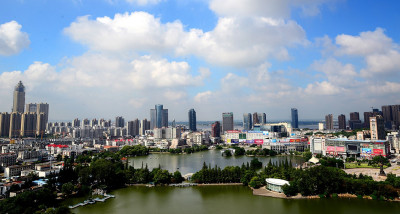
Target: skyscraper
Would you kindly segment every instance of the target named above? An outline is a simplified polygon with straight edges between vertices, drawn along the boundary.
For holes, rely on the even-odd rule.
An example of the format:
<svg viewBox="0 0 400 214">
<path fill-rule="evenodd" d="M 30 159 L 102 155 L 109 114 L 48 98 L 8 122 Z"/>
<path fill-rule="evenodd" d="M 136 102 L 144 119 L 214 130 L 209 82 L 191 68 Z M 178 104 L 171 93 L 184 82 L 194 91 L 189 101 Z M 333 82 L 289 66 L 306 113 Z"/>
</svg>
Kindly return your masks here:
<svg viewBox="0 0 400 214">
<path fill-rule="evenodd" d="M 226 113 L 222 113 L 223 120 L 222 121 L 223 126 L 222 127 L 222 132 L 228 131 L 230 130 L 234 130 L 233 113 L 234 112 L 228 112 Z"/>
<path fill-rule="evenodd" d="M 355 130 L 353 129 L 358 129 L 362 128 L 363 125 L 362 124 L 359 116 L 359 112 L 351 112 L 350 115 L 349 125 L 350 129 Z"/>
<path fill-rule="evenodd" d="M 13 95 L 13 107 L 12 111 L 15 112 L 24 113 L 25 101 L 25 88 L 21 81 L 19 81 L 19 82 L 15 87 Z"/>
<path fill-rule="evenodd" d="M 252 117 L 251 113 L 244 113 L 243 116 L 243 129 L 246 130 L 251 130 L 253 125 L 252 122 Z"/>
<path fill-rule="evenodd" d="M 26 112 L 22 114 L 21 121 L 21 136 L 24 137 L 34 137 L 36 133 L 37 120 L 37 116 L 36 112 Z"/>
<path fill-rule="evenodd" d="M 6 137 L 4 136 L 9 136 L 10 128 L 10 114 L 6 112 L 0 114 L 0 136 Z"/>
<path fill-rule="evenodd" d="M 252 114 L 254 115 L 253 116 L 252 125 L 261 123 L 259 121 L 259 120 L 257 112 L 256 112 Z"/>
<path fill-rule="evenodd" d="M 370 117 L 370 124 L 371 140 L 384 140 L 386 139 L 386 135 L 384 125 L 384 120 L 382 116 L 378 115 L 374 117 Z"/>
<path fill-rule="evenodd" d="M 196 113 L 194 109 L 190 109 L 188 113 L 189 121 L 189 130 L 191 131 L 195 131 L 197 130 L 196 125 Z"/>
<path fill-rule="evenodd" d="M 264 113 L 257 113 L 258 121 L 258 123 L 263 124 L 267 123 L 266 122 L 266 114 Z"/>
<path fill-rule="evenodd" d="M 292 108 L 291 111 L 291 117 L 292 119 L 291 124 L 292 128 L 298 128 L 298 112 L 297 108 Z"/>
<path fill-rule="evenodd" d="M 221 126 L 219 121 L 216 121 L 216 122 L 212 124 L 211 129 L 211 133 L 212 137 L 220 137 Z"/>
<path fill-rule="evenodd" d="M 338 117 L 338 121 L 339 129 L 346 129 L 346 118 L 344 114 L 340 114 Z"/>
<path fill-rule="evenodd" d="M 168 127 L 168 109 L 163 109 L 163 105 L 161 104 L 157 104 L 156 106 L 155 104 L 155 109 L 150 109 L 150 129 L 166 127 Z"/>
<path fill-rule="evenodd" d="M 21 127 L 21 113 L 17 112 L 12 112 L 10 116 L 10 121 L 9 138 L 11 138 L 20 137 Z"/>
<path fill-rule="evenodd" d="M 325 116 L 326 129 L 328 130 L 332 130 L 334 129 L 333 120 L 333 115 L 331 114 L 329 114 Z"/>
<path fill-rule="evenodd" d="M 134 137 L 135 136 L 139 135 L 140 124 L 138 119 L 136 119 L 132 121 L 129 121 L 127 125 L 128 125 L 127 130 L 128 128 L 127 132 L 128 130 L 128 135 L 130 135 Z"/>
<path fill-rule="evenodd" d="M 117 116 L 115 122 L 116 120 L 115 125 L 115 127 L 125 127 L 125 122 L 123 117 L 121 116 Z"/>
</svg>

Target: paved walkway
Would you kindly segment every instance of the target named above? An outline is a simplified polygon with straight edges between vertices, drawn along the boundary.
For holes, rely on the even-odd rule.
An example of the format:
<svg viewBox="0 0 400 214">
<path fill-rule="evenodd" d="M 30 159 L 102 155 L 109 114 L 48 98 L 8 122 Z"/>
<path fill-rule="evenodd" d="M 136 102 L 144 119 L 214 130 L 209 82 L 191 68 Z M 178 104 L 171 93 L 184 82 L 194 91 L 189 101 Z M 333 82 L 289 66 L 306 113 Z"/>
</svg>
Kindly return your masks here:
<svg viewBox="0 0 400 214">
<path fill-rule="evenodd" d="M 258 188 L 260 189 L 253 189 L 253 195 L 263 196 L 268 197 L 280 198 L 291 199 L 299 199 L 304 198 L 299 194 L 296 196 L 290 197 L 286 197 L 286 195 L 285 194 L 271 191 L 265 188 L 265 186 L 263 187 Z"/>
<path fill-rule="evenodd" d="M 368 168 L 356 168 L 352 169 L 344 169 L 344 171 L 348 174 L 354 174 L 358 175 L 361 173 L 364 175 L 372 176 L 373 179 L 377 181 L 382 181 L 386 180 L 386 176 L 379 176 L 379 173 L 380 169 Z M 396 165 L 393 164 L 392 166 L 385 169 L 384 170 L 386 174 L 387 174 L 391 173 L 397 175 L 395 176 L 400 176 L 400 166 Z"/>
</svg>

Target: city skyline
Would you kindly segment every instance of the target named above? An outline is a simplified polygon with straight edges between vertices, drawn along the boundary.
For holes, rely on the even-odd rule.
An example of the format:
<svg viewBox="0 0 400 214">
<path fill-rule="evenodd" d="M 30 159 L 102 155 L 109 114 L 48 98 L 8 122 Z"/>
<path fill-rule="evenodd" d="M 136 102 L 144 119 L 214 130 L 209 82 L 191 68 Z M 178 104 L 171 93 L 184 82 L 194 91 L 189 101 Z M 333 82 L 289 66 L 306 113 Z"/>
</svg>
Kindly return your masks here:
<svg viewBox="0 0 400 214">
<path fill-rule="evenodd" d="M 180 113 L 194 107 L 198 121 L 216 121 L 222 112 L 232 112 L 238 116 L 246 112 L 265 112 L 269 120 L 290 120 L 290 107 L 295 106 L 300 111 L 299 120 L 321 120 L 327 114 L 338 115 L 345 112 L 367 112 L 373 107 L 400 103 L 399 61 L 400 57 L 399 2 L 329 0 L 296 2 L 292 1 L 263 1 L 259 0 L 237 1 L 212 0 L 208 1 L 124 1 L 85 1 L 11 1 L 2 3 L 0 10 L 0 83 L 0 112 L 8 112 L 12 106 L 13 96 L 11 92 L 16 83 L 21 80 L 25 84 L 26 103 L 37 103 L 45 101 L 51 105 L 50 120 L 70 120 L 74 118 L 114 118 L 117 114 L 129 118 L 148 118 L 148 109 L 156 103 L 162 103 L 169 108 L 169 115 L 179 121 L 186 121 L 187 115 Z"/>
</svg>

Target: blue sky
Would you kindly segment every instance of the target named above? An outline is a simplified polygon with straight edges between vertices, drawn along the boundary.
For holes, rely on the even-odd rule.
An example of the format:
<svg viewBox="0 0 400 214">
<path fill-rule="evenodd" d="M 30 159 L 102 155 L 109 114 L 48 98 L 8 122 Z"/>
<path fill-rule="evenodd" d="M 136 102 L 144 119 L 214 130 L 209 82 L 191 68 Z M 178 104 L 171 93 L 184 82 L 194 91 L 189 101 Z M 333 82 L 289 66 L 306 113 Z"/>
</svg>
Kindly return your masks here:
<svg viewBox="0 0 400 214">
<path fill-rule="evenodd" d="M 187 121 L 187 110 L 195 107 L 199 120 L 219 120 L 222 112 L 231 111 L 235 113 L 235 120 L 240 120 L 243 113 L 252 112 L 266 112 L 268 120 L 289 119 L 291 107 L 298 107 L 300 119 L 320 119 L 329 113 L 338 114 L 356 111 L 367 111 L 372 107 L 400 103 L 400 84 L 399 80 L 400 60 L 399 1 L 347 0 L 192 0 L 14 0 L 0 3 L 0 105 L 0 111 L 9 111 L 12 104 L 12 88 L 21 79 L 27 88 L 26 102 L 46 102 L 50 104 L 50 120 L 68 120 L 76 117 L 101 118 L 112 118 L 120 114 L 129 119 L 149 117 L 149 109 L 159 102 L 170 109 L 170 120 Z"/>
</svg>

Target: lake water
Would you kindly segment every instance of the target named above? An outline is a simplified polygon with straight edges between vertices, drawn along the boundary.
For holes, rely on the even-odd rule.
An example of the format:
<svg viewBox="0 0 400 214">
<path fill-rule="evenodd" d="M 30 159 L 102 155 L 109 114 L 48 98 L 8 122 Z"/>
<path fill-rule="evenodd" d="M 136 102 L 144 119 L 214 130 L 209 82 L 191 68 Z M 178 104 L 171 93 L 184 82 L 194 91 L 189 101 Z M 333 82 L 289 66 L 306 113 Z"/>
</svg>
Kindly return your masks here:
<svg viewBox="0 0 400 214">
<path fill-rule="evenodd" d="M 184 175 L 188 173 L 193 173 L 200 170 L 202 167 L 204 162 L 212 167 L 216 165 L 222 168 L 222 169 L 226 166 L 240 166 L 244 163 L 250 162 L 254 158 L 252 157 L 243 156 L 237 157 L 226 157 L 221 155 L 221 150 L 211 150 L 207 151 L 199 152 L 191 154 L 170 154 L 166 153 L 162 154 L 152 154 L 148 156 L 135 157 L 129 159 L 129 164 L 137 168 L 147 164 L 150 169 L 161 166 L 162 169 L 166 169 L 172 172 L 178 170 Z M 266 166 L 270 160 L 273 162 L 283 161 L 287 158 L 292 160 L 293 165 L 304 163 L 301 157 L 290 157 L 278 156 L 276 157 L 257 157 L 263 164 L 263 166 Z"/>
<path fill-rule="evenodd" d="M 82 214 L 93 213 L 100 214 L 105 213 L 110 214 L 140 213 L 142 214 L 151 213 L 176 214 L 180 213 L 203 214 L 201 213 L 210 214 L 216 213 L 220 214 L 251 213 L 292 214 L 353 214 L 400 213 L 400 203 L 396 202 L 388 202 L 357 199 L 325 199 L 303 200 L 291 200 L 265 197 L 252 195 L 251 189 L 244 186 L 201 186 L 184 188 L 174 187 L 156 187 L 132 186 L 111 192 L 115 197 L 104 202 L 77 208 L 72 210 L 73 213 Z M 137 168 L 141 167 L 142 163 L 147 164 L 150 169 L 159 166 L 172 172 L 178 169 L 183 174 L 195 172 L 201 169 L 204 161 L 212 166 L 217 165 L 222 168 L 226 166 L 239 166 L 243 163 L 251 161 L 252 157 L 222 157 L 219 150 L 212 150 L 186 155 L 154 154 L 144 157 L 140 157 L 130 158 L 130 164 Z M 283 160 L 287 157 L 274 157 L 270 158 L 258 158 L 265 166 L 270 160 L 274 162 Z M 68 204 L 75 204 L 83 201 L 86 198 L 74 198 L 65 202 Z M 303 163 L 300 157 L 289 157 L 292 161 L 293 165 Z"/>
<path fill-rule="evenodd" d="M 91 213 L 102 214 L 114 214 L 137 213 L 145 214 L 149 213 L 176 214 L 180 213 L 184 214 L 188 213 L 195 214 L 211 214 L 215 213 L 222 214 L 264 213 L 279 214 L 354 214 L 400 213 L 400 203 L 396 202 L 389 202 L 358 199 L 333 199 L 291 200 L 265 197 L 252 195 L 251 189 L 244 186 L 202 186 L 185 188 L 173 187 L 136 187 L 136 186 L 117 190 L 112 192 L 116 197 L 105 202 L 78 208 L 71 211 L 78 214 L 87 214 Z"/>
</svg>

